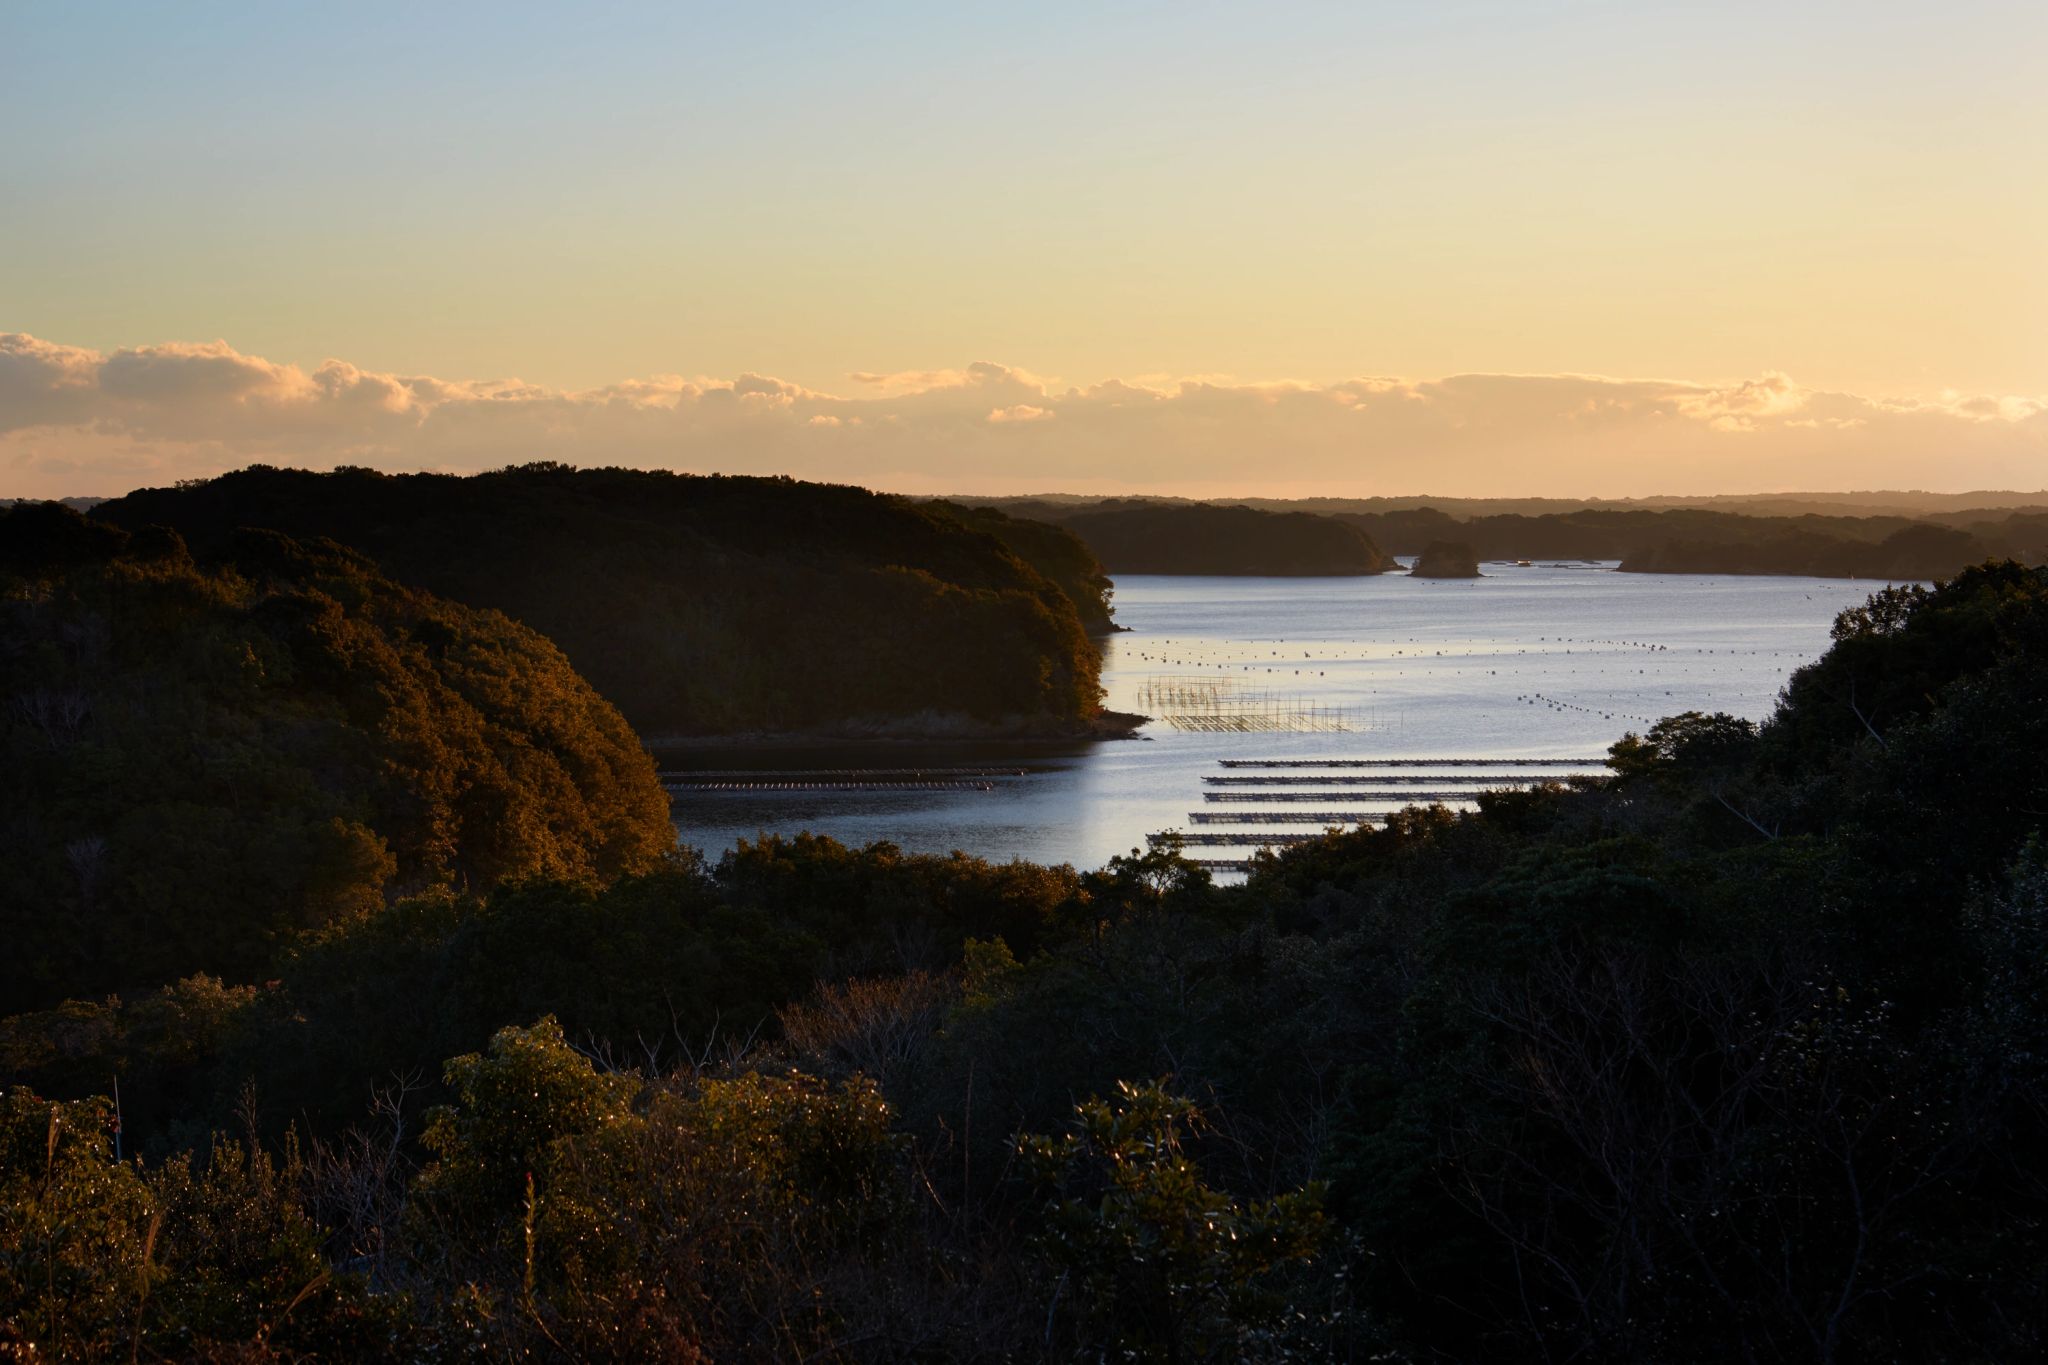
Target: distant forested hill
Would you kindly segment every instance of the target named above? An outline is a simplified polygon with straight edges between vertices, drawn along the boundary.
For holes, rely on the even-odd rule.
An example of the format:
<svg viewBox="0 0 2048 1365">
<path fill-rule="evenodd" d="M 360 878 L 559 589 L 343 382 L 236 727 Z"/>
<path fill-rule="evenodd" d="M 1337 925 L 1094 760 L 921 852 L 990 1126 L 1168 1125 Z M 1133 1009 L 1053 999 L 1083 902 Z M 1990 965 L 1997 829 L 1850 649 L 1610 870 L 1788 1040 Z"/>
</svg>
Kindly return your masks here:
<svg viewBox="0 0 2048 1365">
<path fill-rule="evenodd" d="M 1617 511 L 1592 509 L 1535 516 L 1508 514 L 1458 519 L 1431 508 L 1372 514 L 1338 513 L 1399 553 L 1417 552 L 1433 539 L 1457 539 L 1473 545 L 1481 559 L 1532 558 L 1619 559 L 1627 572 L 1788 574 L 1903 579 L 1943 578 L 1994 555 L 2034 560 L 2048 544 L 2048 518 L 2018 514 L 1953 524 L 1880 516 L 1762 516 L 1707 510 Z"/>
<path fill-rule="evenodd" d="M 0 998 L 16 1005 L 151 984 L 200 970 L 246 977 L 266 963 L 281 936 L 381 909 L 389 897 L 485 887 L 531 875 L 611 877 L 656 866 L 675 843 L 665 796 L 635 735 L 546 639 L 515 622 L 397 585 L 342 547 L 253 531 L 227 538 L 224 563 L 195 564 L 176 535 L 159 527 L 130 534 L 52 503 L 0 511 L 0 923 Z"/>
<path fill-rule="evenodd" d="M 1247 507 L 1130 500 L 1080 506 L 1026 500 L 1004 506 L 1011 516 L 1054 523 L 1078 535 L 1112 573 L 1308 576 L 1376 574 L 1394 567 L 1370 535 L 1337 519 L 1300 512 L 1269 512 Z"/>
<path fill-rule="evenodd" d="M 1850 517 L 1889 516 L 1943 520 L 1955 517 L 1992 518 L 2011 512 L 2048 512 L 2048 490 L 2029 492 L 2011 490 L 1945 494 L 1900 490 L 1852 492 L 1800 492 L 1691 496 L 1667 495 L 1632 498 L 1525 497 L 1521 498 L 1452 497 L 1423 494 L 1360 498 L 1338 497 L 1270 498 L 1248 497 L 1236 501 L 1261 510 L 1309 512 L 1326 515 L 1342 513 L 1377 514 L 1431 508 L 1463 520 L 1500 515 L 1540 516 L 1589 510 L 1616 511 L 1704 510 L 1752 516 L 1797 516 L 1809 514 Z M 1018 501 L 1054 502 L 1077 506 L 1100 499 L 1073 495 L 1044 495 L 1027 498 L 985 498 L 972 501 L 1005 506 Z M 1191 499 L 1145 498 L 1154 502 L 1187 502 Z"/>
<path fill-rule="evenodd" d="M 983 513 L 972 527 L 950 512 L 853 488 L 770 478 L 702 477 L 619 469 L 585 470 L 542 464 L 465 477 L 344 470 L 321 474 L 257 466 L 194 485 L 141 491 L 96 508 L 93 515 L 120 526 L 172 525 L 206 553 L 243 525 L 332 538 L 366 553 L 398 579 L 463 602 L 497 608 L 546 634 L 643 733 L 696 734 L 839 728 L 947 717 L 1031 730 L 1076 729 L 1099 710 L 1099 660 L 1075 597 L 1022 556 L 1041 554 L 1103 620 L 1108 609 L 1073 547 Z"/>
<path fill-rule="evenodd" d="M 1938 578 L 1996 556 L 2037 564 L 2048 558 L 2048 509 L 2014 493 L 2014 506 L 1985 506 L 1997 496 L 1869 495 L 1705 499 L 1711 507 L 1653 498 L 1634 505 L 1616 501 L 1364 499 L 1248 500 L 1253 513 L 1298 518 L 1289 525 L 1306 530 L 1306 522 L 1349 524 L 1390 555 L 1419 555 L 1433 541 L 1466 542 L 1482 560 L 1532 558 L 1617 560 L 1630 572 L 1790 574 L 1903 580 Z M 1167 535 L 1165 550 L 1183 560 L 1199 557 L 1218 566 L 1193 570 L 1149 568 L 1152 546 L 1126 543 L 1124 527 L 1173 527 L 1173 517 L 1194 518 L 1220 509 L 1176 499 L 1126 499 L 1092 504 L 1069 498 L 991 499 L 991 505 L 1013 515 L 1063 524 L 1084 537 L 1113 572 L 1357 572 L 1361 570 L 1274 570 L 1225 567 L 1229 540 L 1176 548 Z M 1903 513 L 1912 496 L 1930 509 Z M 1094 524 L 1110 508 L 1118 520 Z"/>
<path fill-rule="evenodd" d="M 87 512 L 94 506 L 106 500 L 105 498 L 88 496 L 80 496 L 44 500 L 34 499 L 0 498 L 0 511 L 17 505 L 30 504 L 42 501 L 51 501 L 80 512 Z"/>
</svg>

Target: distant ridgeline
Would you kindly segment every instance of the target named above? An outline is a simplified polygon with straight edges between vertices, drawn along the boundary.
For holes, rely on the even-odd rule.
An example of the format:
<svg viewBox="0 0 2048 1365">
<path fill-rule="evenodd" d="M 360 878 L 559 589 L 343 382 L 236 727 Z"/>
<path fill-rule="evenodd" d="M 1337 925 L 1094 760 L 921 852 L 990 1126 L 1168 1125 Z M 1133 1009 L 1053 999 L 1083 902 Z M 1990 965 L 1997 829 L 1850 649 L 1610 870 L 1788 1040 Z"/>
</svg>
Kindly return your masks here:
<svg viewBox="0 0 2048 1365">
<path fill-rule="evenodd" d="M 530 875 L 610 877 L 657 866 L 675 841 L 653 765 L 622 717 L 534 630 L 394 583 L 342 546 L 250 530 L 223 539 L 224 560 L 196 565 L 176 533 L 155 526 L 131 534 L 52 503 L 0 510 L 0 772 L 0 997 L 14 1006 L 154 984 L 198 970 L 242 976 L 268 961 L 280 937 L 364 914 L 403 894 L 483 888 Z"/>
<path fill-rule="evenodd" d="M 1022 500 L 1002 505 L 1011 516 L 1058 524 L 1080 537 L 1111 573 L 1318 576 L 1378 574 L 1394 567 L 1372 536 L 1341 520 L 1306 513 L 1262 511 L 1243 506 L 1111 499 L 1094 505 Z"/>
<path fill-rule="evenodd" d="M 137 492 L 95 508 L 93 516 L 130 529 L 155 522 L 176 527 L 200 554 L 213 551 L 244 525 L 333 539 L 367 554 L 394 577 L 452 599 L 501 610 L 547 635 L 644 735 L 850 729 L 951 720 L 1037 733 L 1080 730 L 1099 713 L 1099 656 L 1087 632 L 1108 627 L 1107 581 L 1078 541 L 989 512 L 921 505 L 855 488 L 775 479 L 533 465 L 465 477 L 349 470 L 320 474 L 258 466 L 200 483 Z"/>
<path fill-rule="evenodd" d="M 1947 578 L 1968 565 L 2002 555 L 2035 561 L 2048 543 L 2048 513 L 1949 513 L 1937 521 L 1890 516 L 1763 516 L 1695 509 L 1647 511 L 1588 510 L 1533 516 L 1510 514 L 1458 519 L 1432 508 L 1380 513 L 1336 513 L 1401 553 L 1419 552 L 1430 540 L 1455 539 L 1472 545 L 1481 560 L 1521 558 L 1619 559 L 1624 571 L 1658 573 L 1751 573 L 1907 579 Z"/>
<path fill-rule="evenodd" d="M 1481 561 L 1511 559 L 1620 560 L 1623 571 L 1657 573 L 1742 573 L 1902 579 L 1947 578 L 1967 565 L 2002 556 L 2037 564 L 2048 554 L 2048 507 L 2011 494 L 2023 506 L 1940 509 L 1941 499 L 1911 516 L 1889 501 L 1875 515 L 1853 502 L 1718 499 L 1714 507 L 1573 506 L 1555 499 L 1512 502 L 1446 499 L 1441 507 L 1391 499 L 1252 500 L 1252 506 L 1227 508 L 1172 500 L 1130 499 L 1099 503 L 1070 499 L 995 500 L 1010 515 L 1060 523 L 1082 536 L 1113 572 L 1292 573 L 1359 573 L 1360 543 L 1396 555 L 1421 555 L 1433 541 L 1468 544 Z M 1340 536 L 1338 525 L 1365 533 L 1357 542 Z"/>
</svg>

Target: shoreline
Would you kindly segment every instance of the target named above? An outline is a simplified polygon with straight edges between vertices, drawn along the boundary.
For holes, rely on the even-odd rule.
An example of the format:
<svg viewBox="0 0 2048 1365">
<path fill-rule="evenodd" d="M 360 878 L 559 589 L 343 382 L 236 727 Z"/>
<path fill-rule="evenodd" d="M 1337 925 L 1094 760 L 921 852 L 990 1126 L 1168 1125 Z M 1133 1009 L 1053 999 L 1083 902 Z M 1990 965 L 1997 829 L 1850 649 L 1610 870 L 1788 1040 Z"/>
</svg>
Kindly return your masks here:
<svg viewBox="0 0 2048 1365">
<path fill-rule="evenodd" d="M 852 745 L 882 748 L 984 743 L 1055 745 L 1137 739 L 1139 730 L 1154 718 L 1140 714 L 1104 710 L 1089 724 L 1051 729 L 1034 722 L 988 722 L 957 715 L 925 714 L 858 722 L 839 727 L 698 734 L 680 733 L 641 734 L 642 745 L 651 751 L 722 748 L 792 749 Z"/>
</svg>

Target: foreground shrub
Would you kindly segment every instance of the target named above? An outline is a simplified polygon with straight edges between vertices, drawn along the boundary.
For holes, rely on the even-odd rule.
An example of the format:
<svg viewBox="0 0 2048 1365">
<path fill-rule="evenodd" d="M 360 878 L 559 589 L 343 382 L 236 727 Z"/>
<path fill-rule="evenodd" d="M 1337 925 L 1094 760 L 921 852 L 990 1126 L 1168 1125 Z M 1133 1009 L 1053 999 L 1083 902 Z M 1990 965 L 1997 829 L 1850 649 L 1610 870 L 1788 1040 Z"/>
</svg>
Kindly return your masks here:
<svg viewBox="0 0 2048 1365">
<path fill-rule="evenodd" d="M 1207 1185 L 1182 1147 L 1183 1133 L 1201 1122 L 1200 1111 L 1156 1082 L 1141 1087 L 1119 1082 L 1115 1099 L 1092 1099 L 1076 1107 L 1073 1128 L 1061 1137 L 1026 1135 L 1018 1140 L 1019 1155 L 1056 1196 L 1048 1206 L 1041 1246 L 1070 1282 L 1086 1340 L 1112 1345 L 1128 1359 L 1238 1359 L 1261 1344 L 1262 1329 L 1272 1328 L 1290 1310 L 1286 1297 L 1273 1292 L 1282 1268 L 1313 1259 L 1326 1234 L 1319 1186 L 1243 1205 Z"/>
<path fill-rule="evenodd" d="M 263 1152 L 218 1138 L 203 1162 L 187 1152 L 154 1169 L 114 1159 L 114 1114 L 101 1100 L 57 1104 L 15 1089 L 0 1104 L 0 1359 L 78 1361 L 155 1357 L 269 1359 L 305 1352 L 350 1358 L 389 1347 L 407 1332 L 402 1302 L 370 1302 L 352 1278 L 335 1275 L 323 1255 L 320 1232 L 298 1202 L 299 1164 L 291 1147 L 281 1165 Z"/>
</svg>

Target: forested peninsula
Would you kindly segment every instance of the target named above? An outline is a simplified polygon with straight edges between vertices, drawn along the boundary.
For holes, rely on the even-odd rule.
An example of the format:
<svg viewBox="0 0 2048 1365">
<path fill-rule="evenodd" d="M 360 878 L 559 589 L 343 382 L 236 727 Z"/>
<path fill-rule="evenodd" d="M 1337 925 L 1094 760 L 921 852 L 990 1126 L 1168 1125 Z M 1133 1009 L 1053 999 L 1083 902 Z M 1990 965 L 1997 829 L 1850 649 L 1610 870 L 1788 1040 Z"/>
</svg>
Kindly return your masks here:
<svg viewBox="0 0 2048 1365">
<path fill-rule="evenodd" d="M 1766 723 L 1687 712 L 1616 742 L 1604 777 L 1485 795 L 1471 814 L 1423 807 L 1266 856 L 1233 888 L 1165 848 L 1083 872 L 797 837 L 649 860 L 646 774 L 620 758 L 622 730 L 529 631 L 399 589 L 338 548 L 257 535 L 216 568 L 190 562 L 168 532 L 111 533 L 37 508 L 6 521 L 6 755 L 33 787 L 7 805 L 9 958 L 66 963 L 79 994 L 43 1010 L 57 977 L 11 978 L 0 1053 L 0 1348 L 33 1359 L 340 1359 L 728 1360 L 2000 1360 L 2030 1358 L 2047 1333 L 2048 925 L 2048 570 L 1992 562 L 1932 588 L 1890 588 L 1838 617 L 1828 654 L 1796 672 Z M 527 795 L 379 813 L 442 766 L 480 773 L 529 748 Z M 108 948 L 163 985 L 106 995 Z M 532 841 L 530 860 L 465 878 L 461 866 Z M 205 832 L 248 822 L 262 837 L 208 845 Z M 180 976 L 210 942 L 221 969 Z M 418 725 L 457 730 L 440 754 Z"/>
<path fill-rule="evenodd" d="M 1081 734 L 1100 725 L 1099 657 L 1089 632 L 1108 627 L 1108 581 L 1085 548 L 1057 528 L 1012 524 L 998 511 L 965 515 L 855 488 L 772 479 L 535 464 L 466 477 L 343 469 L 323 474 L 258 466 L 205 481 L 137 492 L 92 508 L 93 517 L 116 527 L 174 526 L 200 556 L 218 553 L 243 526 L 330 539 L 364 553 L 394 579 L 473 606 L 495 608 L 549 637 L 645 737 L 685 737 L 739 734 Z"/>
</svg>

